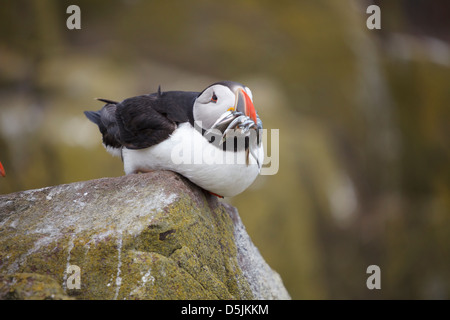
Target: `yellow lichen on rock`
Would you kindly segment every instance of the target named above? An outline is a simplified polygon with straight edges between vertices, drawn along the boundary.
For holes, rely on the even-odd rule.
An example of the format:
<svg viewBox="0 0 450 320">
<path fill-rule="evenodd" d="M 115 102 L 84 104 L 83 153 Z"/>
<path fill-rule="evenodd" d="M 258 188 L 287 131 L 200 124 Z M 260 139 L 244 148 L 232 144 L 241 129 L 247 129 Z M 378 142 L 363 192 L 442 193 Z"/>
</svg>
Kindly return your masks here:
<svg viewBox="0 0 450 320">
<path fill-rule="evenodd" d="M 240 257 L 242 244 L 236 243 L 236 230 L 245 230 L 228 206 L 175 173 L 162 171 L 153 173 L 95 180 L 64 185 L 0 196 L 0 266 L 1 282 L 0 298 L 24 299 L 65 298 L 71 297 L 79 299 L 218 299 L 289 298 L 277 274 L 268 267 L 256 249 L 248 249 L 262 265 L 251 266 L 240 263 L 244 258 Z M 249 267 L 259 267 L 265 275 L 257 278 L 274 279 L 282 285 L 273 288 L 249 284 Z M 32 279 L 32 284 L 24 289 L 22 283 L 23 274 Z"/>
</svg>

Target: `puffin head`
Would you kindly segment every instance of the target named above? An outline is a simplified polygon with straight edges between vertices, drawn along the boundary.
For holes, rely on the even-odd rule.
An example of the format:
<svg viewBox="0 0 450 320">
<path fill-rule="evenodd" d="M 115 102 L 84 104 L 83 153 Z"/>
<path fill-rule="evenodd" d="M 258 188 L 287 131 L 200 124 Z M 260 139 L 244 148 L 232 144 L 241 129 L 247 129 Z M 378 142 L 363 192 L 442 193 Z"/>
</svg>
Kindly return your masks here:
<svg viewBox="0 0 450 320">
<path fill-rule="evenodd" d="M 257 115 L 253 103 L 251 90 L 247 87 L 239 83 L 231 81 L 221 81 L 211 85 L 201 92 L 195 100 L 193 107 L 193 113 L 194 121 L 201 122 L 202 129 L 210 129 L 220 116 L 227 111 L 233 111 L 242 112 L 257 124 Z"/>
</svg>

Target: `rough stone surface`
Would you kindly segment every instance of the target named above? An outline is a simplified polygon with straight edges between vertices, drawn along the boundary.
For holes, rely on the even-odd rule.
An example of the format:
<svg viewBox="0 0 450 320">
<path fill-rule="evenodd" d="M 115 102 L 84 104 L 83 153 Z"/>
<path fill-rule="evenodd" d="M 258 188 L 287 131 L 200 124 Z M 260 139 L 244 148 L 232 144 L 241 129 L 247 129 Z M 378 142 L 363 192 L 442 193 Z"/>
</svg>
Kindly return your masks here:
<svg viewBox="0 0 450 320">
<path fill-rule="evenodd" d="M 278 274 L 269 267 L 251 241 L 235 208 L 218 200 L 175 173 L 164 171 L 79 182 L 0 196 L 0 299 L 284 299 L 290 298 Z M 73 271 L 74 266 L 80 267 L 79 278 Z"/>
</svg>

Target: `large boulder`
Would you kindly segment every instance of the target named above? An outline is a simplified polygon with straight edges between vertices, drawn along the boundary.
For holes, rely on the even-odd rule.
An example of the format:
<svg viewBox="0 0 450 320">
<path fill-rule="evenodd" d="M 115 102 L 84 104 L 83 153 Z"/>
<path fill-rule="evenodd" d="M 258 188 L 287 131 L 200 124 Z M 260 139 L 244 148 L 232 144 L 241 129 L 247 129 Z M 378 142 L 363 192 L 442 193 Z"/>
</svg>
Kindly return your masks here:
<svg viewBox="0 0 450 320">
<path fill-rule="evenodd" d="M 9 194 L 0 196 L 0 299 L 63 299 L 67 298 L 88 299 L 290 299 L 278 274 L 268 266 L 247 234 L 236 209 L 204 191 L 177 174 L 165 170 L 151 173 L 87 181 Z"/>
</svg>

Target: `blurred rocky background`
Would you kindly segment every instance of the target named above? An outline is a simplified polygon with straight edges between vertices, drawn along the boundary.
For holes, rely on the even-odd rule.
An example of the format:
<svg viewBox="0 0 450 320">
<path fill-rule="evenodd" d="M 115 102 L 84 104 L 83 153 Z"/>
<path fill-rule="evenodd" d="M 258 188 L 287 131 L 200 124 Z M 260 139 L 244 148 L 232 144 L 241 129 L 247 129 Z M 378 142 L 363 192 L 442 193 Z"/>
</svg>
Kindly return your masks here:
<svg viewBox="0 0 450 320">
<path fill-rule="evenodd" d="M 252 88 L 255 105 L 267 129 L 279 129 L 279 170 L 276 175 L 259 177 L 251 189 L 227 201 L 237 207 L 250 236 L 270 266 L 280 274 L 293 299 L 413 299 L 450 298 L 450 21 L 450 3 L 445 0 L 350 1 L 317 0 L 313 1 L 229 1 L 49 0 L 3 0 L 0 13 L 0 159 L 8 175 L 0 180 L 0 194 L 102 177 L 123 175 L 122 162 L 104 151 L 98 129 L 83 116 L 83 110 L 98 110 L 102 105 L 93 99 L 98 97 L 116 100 L 156 91 L 159 84 L 165 90 L 201 90 L 215 81 L 226 79 L 242 82 Z M 368 30 L 366 7 L 376 3 L 381 9 L 381 30 Z M 81 8 L 81 30 L 68 30 L 66 8 L 74 3 Z M 368 265 L 378 265 L 381 270 L 381 290 L 369 290 L 366 286 Z"/>
</svg>

